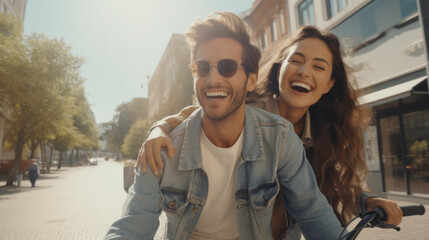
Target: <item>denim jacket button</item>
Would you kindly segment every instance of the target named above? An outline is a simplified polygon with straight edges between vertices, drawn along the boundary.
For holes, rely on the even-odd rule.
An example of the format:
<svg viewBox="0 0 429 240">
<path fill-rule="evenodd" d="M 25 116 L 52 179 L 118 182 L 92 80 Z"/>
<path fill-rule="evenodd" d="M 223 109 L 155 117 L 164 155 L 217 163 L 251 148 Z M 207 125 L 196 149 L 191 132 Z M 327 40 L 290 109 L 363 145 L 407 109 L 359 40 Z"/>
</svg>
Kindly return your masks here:
<svg viewBox="0 0 429 240">
<path fill-rule="evenodd" d="M 173 201 L 172 201 L 167 205 L 171 208 L 174 209 L 176 207 L 176 203 Z"/>
<path fill-rule="evenodd" d="M 196 213 L 198 211 L 198 207 L 194 207 L 192 211 L 194 213 Z"/>
</svg>

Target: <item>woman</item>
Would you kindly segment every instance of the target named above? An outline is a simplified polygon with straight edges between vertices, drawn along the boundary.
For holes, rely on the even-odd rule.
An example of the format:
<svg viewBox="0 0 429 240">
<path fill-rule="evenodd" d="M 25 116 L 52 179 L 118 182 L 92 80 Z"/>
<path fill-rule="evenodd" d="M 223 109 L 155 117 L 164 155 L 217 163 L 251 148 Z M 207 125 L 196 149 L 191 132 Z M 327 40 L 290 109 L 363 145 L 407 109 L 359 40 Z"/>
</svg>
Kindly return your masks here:
<svg viewBox="0 0 429 240">
<path fill-rule="evenodd" d="M 296 35 L 283 42 L 280 50 L 266 56 L 260 69 L 258 88 L 247 96 L 247 100 L 268 111 L 278 114 L 293 123 L 296 134 L 300 136 L 306 149 L 307 156 L 313 168 L 321 191 L 332 206 L 338 218 L 343 225 L 353 216 L 359 213 L 359 207 L 363 210 L 370 210 L 376 207 L 382 207 L 387 213 L 387 223 L 398 225 L 402 218 L 402 213 L 396 203 L 392 201 L 368 196 L 364 192 L 365 177 L 367 172 L 364 155 L 364 142 L 362 133 L 370 119 L 368 109 L 357 104 L 358 93 L 354 89 L 341 55 L 339 39 L 332 33 L 324 34 L 312 26 L 307 26 L 300 29 Z M 156 174 L 156 167 L 163 167 L 159 156 L 160 146 L 166 146 L 170 156 L 173 152 L 170 140 L 164 137 L 156 138 L 151 137 L 158 134 L 162 134 L 158 128 L 149 138 L 143 145 L 139 157 L 144 172 L 146 165 L 146 157 L 152 169 Z M 274 238 L 284 238 L 283 232 L 293 224 L 293 220 L 287 220 L 282 199 L 282 194 L 279 194 L 274 207 L 272 225 Z M 189 115 L 195 108 L 186 108 L 179 115 L 165 119 L 171 129 Z M 291 233 L 286 236 L 290 239 L 300 239 Z M 299 228 L 294 224 L 291 229 Z"/>
<path fill-rule="evenodd" d="M 33 160 L 35 159 L 31 159 L 28 168 L 28 177 L 31 183 L 31 187 L 35 187 L 35 185 L 36 181 L 39 176 L 38 171 L 38 164 Z"/>
</svg>

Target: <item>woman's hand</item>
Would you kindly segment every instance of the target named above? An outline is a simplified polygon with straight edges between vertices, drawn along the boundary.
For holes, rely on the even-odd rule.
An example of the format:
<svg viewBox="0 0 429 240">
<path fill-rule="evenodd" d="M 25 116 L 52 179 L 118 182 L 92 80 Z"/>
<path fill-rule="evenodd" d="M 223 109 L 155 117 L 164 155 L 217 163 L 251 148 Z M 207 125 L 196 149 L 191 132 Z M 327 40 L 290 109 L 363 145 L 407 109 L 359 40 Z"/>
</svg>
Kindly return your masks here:
<svg viewBox="0 0 429 240">
<path fill-rule="evenodd" d="M 402 219 L 403 214 L 400 208 L 396 202 L 394 201 L 381 198 L 369 198 L 365 201 L 366 211 L 370 211 L 378 207 L 382 208 L 385 212 L 387 216 L 387 218 L 385 222 L 386 224 L 399 225 Z"/>
<path fill-rule="evenodd" d="M 142 172 L 146 172 L 147 168 L 147 163 L 148 163 L 153 173 L 158 177 L 159 169 L 164 168 L 160 153 L 162 147 L 167 148 L 167 152 L 170 159 L 173 158 L 175 150 L 171 140 L 161 127 L 155 127 L 150 133 L 146 141 L 142 144 L 135 167 L 137 168 L 140 165 Z"/>
</svg>

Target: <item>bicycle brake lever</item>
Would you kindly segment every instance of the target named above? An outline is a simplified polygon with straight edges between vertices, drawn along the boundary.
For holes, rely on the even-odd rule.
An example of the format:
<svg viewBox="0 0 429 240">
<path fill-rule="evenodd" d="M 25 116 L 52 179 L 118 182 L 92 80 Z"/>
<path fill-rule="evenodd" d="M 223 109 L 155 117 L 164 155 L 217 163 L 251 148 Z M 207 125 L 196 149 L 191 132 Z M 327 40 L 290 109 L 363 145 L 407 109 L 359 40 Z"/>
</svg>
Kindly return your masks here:
<svg viewBox="0 0 429 240">
<path fill-rule="evenodd" d="M 370 223 L 372 226 L 373 227 L 385 228 L 386 229 L 391 228 L 397 230 L 395 231 L 400 231 L 400 227 L 396 226 L 397 225 L 387 224 L 380 221 L 371 221 Z"/>
</svg>

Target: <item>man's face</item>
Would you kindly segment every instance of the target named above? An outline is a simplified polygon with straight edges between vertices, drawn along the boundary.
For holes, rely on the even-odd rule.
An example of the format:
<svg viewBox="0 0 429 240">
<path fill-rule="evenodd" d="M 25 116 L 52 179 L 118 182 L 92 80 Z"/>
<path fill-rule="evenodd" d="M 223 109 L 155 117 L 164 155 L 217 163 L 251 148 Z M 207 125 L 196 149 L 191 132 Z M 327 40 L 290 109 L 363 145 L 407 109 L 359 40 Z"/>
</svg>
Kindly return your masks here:
<svg viewBox="0 0 429 240">
<path fill-rule="evenodd" d="M 239 109 L 244 115 L 244 101 L 247 91 L 251 91 L 255 88 L 256 78 L 256 74 L 252 73 L 247 77 L 244 69 L 241 64 L 242 62 L 242 54 L 243 50 L 241 44 L 235 40 L 228 38 L 218 38 L 203 43 L 199 48 L 196 55 L 196 61 L 206 61 L 211 64 L 210 70 L 206 76 L 202 77 L 198 77 L 194 76 L 194 88 L 199 102 L 202 107 L 205 116 L 212 120 L 224 120 Z M 222 76 L 226 75 L 222 70 L 219 74 L 218 67 L 214 64 L 219 64 L 219 60 L 228 59 L 228 61 L 224 61 L 219 65 L 232 65 L 223 63 L 233 60 L 237 63 L 237 69 L 234 75 L 230 76 Z"/>
</svg>

